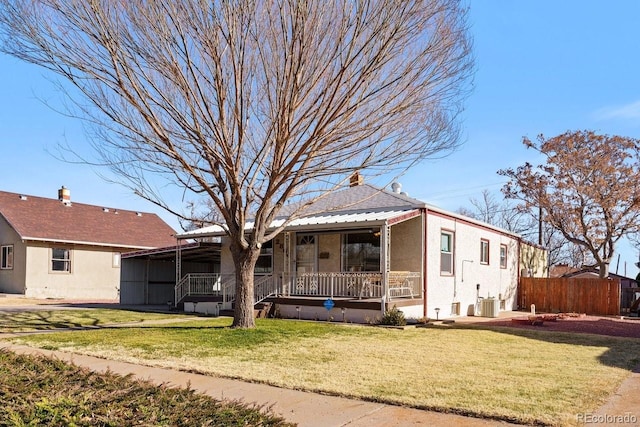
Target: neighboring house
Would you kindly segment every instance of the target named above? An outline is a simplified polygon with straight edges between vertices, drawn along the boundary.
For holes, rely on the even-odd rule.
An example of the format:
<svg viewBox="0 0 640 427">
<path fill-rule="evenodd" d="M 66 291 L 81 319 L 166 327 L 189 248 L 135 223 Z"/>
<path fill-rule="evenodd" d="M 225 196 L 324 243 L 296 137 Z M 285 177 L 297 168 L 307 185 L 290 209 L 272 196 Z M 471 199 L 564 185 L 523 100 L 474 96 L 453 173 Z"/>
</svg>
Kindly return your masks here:
<svg viewBox="0 0 640 427">
<path fill-rule="evenodd" d="M 559 277 L 586 278 L 599 278 L 599 269 L 594 267 L 588 267 L 580 269 L 574 269 L 567 271 Z M 635 279 L 609 272 L 609 278 L 621 280 L 620 281 L 623 288 L 637 287 L 639 285 Z"/>
<path fill-rule="evenodd" d="M 482 222 L 437 208 L 401 193 L 397 183 L 390 192 L 363 183 L 357 176 L 348 188 L 325 196 L 305 210 L 303 215 L 289 223 L 282 233 L 264 245 L 257 265 L 255 282 L 256 300 L 265 299 L 274 303 L 282 317 L 347 319 L 353 321 L 373 320 L 395 305 L 409 318 L 440 318 L 478 313 L 482 298 L 495 297 L 496 309 L 509 310 L 516 308 L 518 280 L 522 272 L 535 276 L 542 276 L 546 270 L 546 251 L 524 242 L 518 235 Z M 178 235 L 178 239 L 198 239 L 221 236 L 220 274 L 214 281 L 214 288 L 223 293 L 225 307 L 233 299 L 234 269 L 228 239 L 220 226 L 211 226 Z M 190 291 L 186 275 L 178 286 L 176 303 Z M 535 265 L 521 262 L 523 252 L 536 261 Z M 283 223 L 285 217 L 274 220 L 273 227 Z"/>
<path fill-rule="evenodd" d="M 119 295 L 121 254 L 130 251 L 175 245 L 175 231 L 155 214 L 116 209 L 71 202 L 69 190 L 63 187 L 58 192 L 58 200 L 0 191 L 0 292 L 20 294 L 36 298 L 88 299 L 117 300 Z"/>
<path fill-rule="evenodd" d="M 579 271 L 579 269 L 575 267 L 572 267 L 567 264 L 559 264 L 551 267 L 550 270 L 549 277 L 553 278 L 562 277 L 566 276 L 572 273 Z"/>
</svg>

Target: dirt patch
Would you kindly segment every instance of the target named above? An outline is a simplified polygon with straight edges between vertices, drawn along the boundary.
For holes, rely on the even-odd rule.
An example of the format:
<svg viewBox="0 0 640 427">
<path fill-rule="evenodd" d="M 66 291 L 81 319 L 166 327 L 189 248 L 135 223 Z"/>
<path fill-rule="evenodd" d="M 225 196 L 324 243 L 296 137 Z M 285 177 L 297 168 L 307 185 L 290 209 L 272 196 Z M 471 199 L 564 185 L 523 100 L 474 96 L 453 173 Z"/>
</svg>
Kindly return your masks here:
<svg viewBox="0 0 640 427">
<path fill-rule="evenodd" d="M 56 299 L 38 299 L 22 297 L 8 296 L 2 295 L 0 298 L 0 306 L 20 306 L 43 305 L 52 305 L 64 303 L 67 301 Z"/>
<path fill-rule="evenodd" d="M 509 319 L 498 319 L 481 323 L 486 325 L 545 331 L 562 332 L 585 333 L 612 336 L 635 338 L 640 338 L 640 319 L 636 320 L 623 319 L 611 317 L 589 316 L 584 316 L 580 317 L 568 317 L 554 321 L 545 321 L 537 325 L 533 325 L 526 323 L 512 321 Z"/>
<path fill-rule="evenodd" d="M 10 307 L 23 306 L 27 307 L 32 306 L 40 306 L 57 305 L 61 306 L 84 305 L 101 304 L 105 305 L 110 304 L 116 305 L 120 302 L 112 300 L 82 300 L 60 299 L 40 299 L 14 295 L 10 294 L 0 294 L 0 308 L 5 307 Z"/>
</svg>

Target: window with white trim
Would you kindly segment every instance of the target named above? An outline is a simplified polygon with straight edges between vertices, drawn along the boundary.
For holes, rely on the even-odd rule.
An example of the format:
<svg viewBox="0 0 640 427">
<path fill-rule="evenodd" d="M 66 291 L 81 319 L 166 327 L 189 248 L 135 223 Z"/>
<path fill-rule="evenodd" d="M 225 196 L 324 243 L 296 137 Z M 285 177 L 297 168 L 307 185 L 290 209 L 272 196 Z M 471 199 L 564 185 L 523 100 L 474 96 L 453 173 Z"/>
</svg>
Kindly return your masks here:
<svg viewBox="0 0 640 427">
<path fill-rule="evenodd" d="M 447 231 L 441 231 L 441 267 L 440 271 L 442 275 L 454 275 L 454 233 Z"/>
<path fill-rule="evenodd" d="M 13 253 L 14 253 L 13 249 L 13 245 L 2 245 L 0 252 L 0 269 L 13 269 L 13 260 L 14 258 Z"/>
<path fill-rule="evenodd" d="M 51 248 L 51 272 L 62 272 L 71 273 L 71 249 L 59 247 Z"/>
<path fill-rule="evenodd" d="M 508 268 L 507 267 L 507 257 L 508 249 L 506 244 L 501 244 L 500 247 L 500 267 L 504 269 Z"/>
<path fill-rule="evenodd" d="M 481 239 L 480 252 L 480 263 L 483 264 L 488 265 L 489 263 L 489 241 L 485 239 Z"/>
</svg>

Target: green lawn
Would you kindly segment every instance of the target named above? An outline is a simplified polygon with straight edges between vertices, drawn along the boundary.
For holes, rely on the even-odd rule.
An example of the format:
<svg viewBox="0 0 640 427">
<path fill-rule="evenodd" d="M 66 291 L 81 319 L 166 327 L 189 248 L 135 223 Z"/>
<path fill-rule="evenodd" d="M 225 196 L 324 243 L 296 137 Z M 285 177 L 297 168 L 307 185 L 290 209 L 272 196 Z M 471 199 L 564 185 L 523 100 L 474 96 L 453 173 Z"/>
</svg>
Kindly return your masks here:
<svg viewBox="0 0 640 427">
<path fill-rule="evenodd" d="M 576 413 L 592 412 L 605 400 L 640 361 L 640 340 L 580 334 L 553 333 L 502 328 L 489 329 L 477 327 L 447 326 L 399 330 L 362 326 L 280 320 L 259 320 L 256 330 L 237 330 L 228 328 L 231 319 L 221 318 L 158 326 L 147 326 L 22 337 L 19 341 L 26 344 L 160 366 L 170 367 L 294 388 L 458 413 L 531 423 L 571 425 L 576 423 Z"/>
</svg>

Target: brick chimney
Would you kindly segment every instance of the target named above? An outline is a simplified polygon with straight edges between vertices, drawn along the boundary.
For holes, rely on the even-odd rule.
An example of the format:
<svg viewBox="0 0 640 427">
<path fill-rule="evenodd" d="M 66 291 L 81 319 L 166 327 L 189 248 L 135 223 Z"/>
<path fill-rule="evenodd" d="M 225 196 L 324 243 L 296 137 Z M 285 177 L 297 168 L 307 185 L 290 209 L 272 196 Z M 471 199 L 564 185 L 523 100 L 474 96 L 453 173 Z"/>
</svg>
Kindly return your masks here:
<svg viewBox="0 0 640 427">
<path fill-rule="evenodd" d="M 62 186 L 58 191 L 58 200 L 66 206 L 71 206 L 70 190 Z"/>
<path fill-rule="evenodd" d="M 349 186 L 352 187 L 359 186 L 363 184 L 364 180 L 363 178 L 358 171 L 357 171 L 352 174 L 350 178 L 350 182 Z"/>
</svg>

